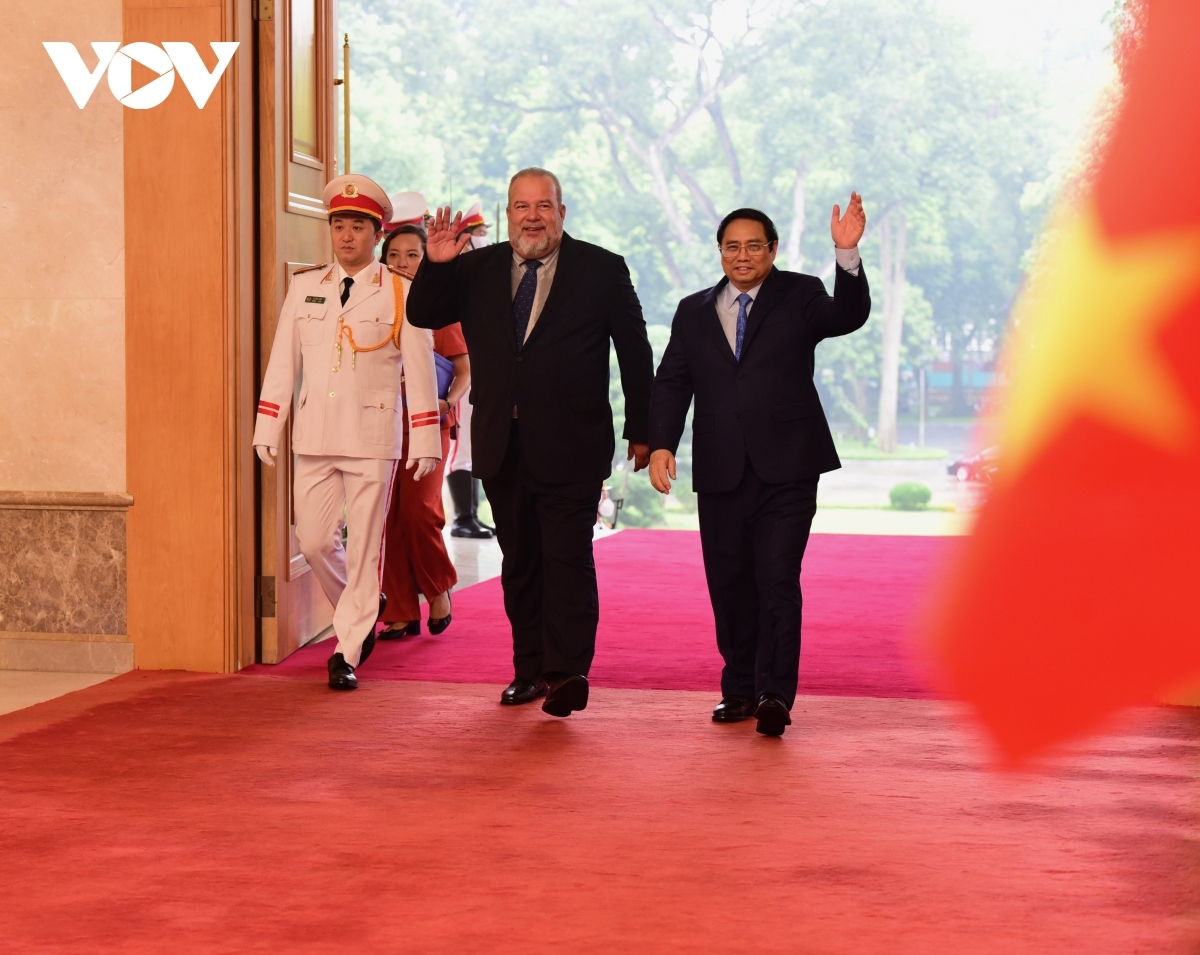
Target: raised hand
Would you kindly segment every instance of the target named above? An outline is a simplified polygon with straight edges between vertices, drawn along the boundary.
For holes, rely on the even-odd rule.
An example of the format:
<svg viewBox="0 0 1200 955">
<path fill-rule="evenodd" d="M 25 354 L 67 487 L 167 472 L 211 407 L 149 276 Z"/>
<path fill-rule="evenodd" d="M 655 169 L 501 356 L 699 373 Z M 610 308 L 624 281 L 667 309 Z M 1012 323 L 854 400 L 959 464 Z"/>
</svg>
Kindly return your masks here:
<svg viewBox="0 0 1200 955">
<path fill-rule="evenodd" d="M 841 213 L 840 206 L 835 204 L 832 214 L 831 231 L 835 247 L 845 249 L 855 248 L 859 243 L 865 231 L 866 217 L 863 208 L 861 196 L 853 191 L 844 216 Z"/>
<path fill-rule="evenodd" d="M 459 212 L 452 217 L 450 207 L 437 208 L 433 224 L 429 229 L 426 251 L 426 256 L 433 262 L 442 263 L 451 261 L 459 255 L 471 240 L 468 232 L 457 238 L 463 213 Z"/>
</svg>

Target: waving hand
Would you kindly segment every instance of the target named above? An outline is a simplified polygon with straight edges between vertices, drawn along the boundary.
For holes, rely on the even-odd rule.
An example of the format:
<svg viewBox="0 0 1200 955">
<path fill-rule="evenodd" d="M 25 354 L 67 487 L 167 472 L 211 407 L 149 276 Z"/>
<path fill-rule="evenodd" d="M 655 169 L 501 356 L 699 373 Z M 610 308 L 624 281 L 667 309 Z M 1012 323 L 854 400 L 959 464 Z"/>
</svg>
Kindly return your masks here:
<svg viewBox="0 0 1200 955">
<path fill-rule="evenodd" d="M 470 240 L 470 234 L 465 232 L 461 237 L 456 238 L 460 227 L 462 212 L 457 213 L 451 218 L 450 206 L 438 209 L 428 235 L 426 254 L 431 261 L 441 263 L 452 261 L 466 247 Z"/>
<path fill-rule="evenodd" d="M 844 249 L 852 249 L 858 245 L 865 231 L 866 217 L 863 208 L 861 196 L 853 191 L 844 215 L 841 214 L 840 206 L 835 204 L 832 214 L 831 231 L 835 246 Z"/>
</svg>

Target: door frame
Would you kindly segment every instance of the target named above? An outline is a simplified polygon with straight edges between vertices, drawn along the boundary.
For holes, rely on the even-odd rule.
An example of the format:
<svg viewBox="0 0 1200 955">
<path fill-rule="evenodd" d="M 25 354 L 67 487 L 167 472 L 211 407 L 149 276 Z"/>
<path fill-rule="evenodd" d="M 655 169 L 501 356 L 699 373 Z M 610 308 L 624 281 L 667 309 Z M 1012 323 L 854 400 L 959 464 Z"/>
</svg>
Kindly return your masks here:
<svg viewBox="0 0 1200 955">
<path fill-rule="evenodd" d="M 213 97 L 201 111 L 177 88 L 167 102 L 152 110 L 122 112 L 125 249 L 125 378 L 127 487 L 134 499 L 127 523 L 126 591 L 128 626 L 137 668 L 232 672 L 255 660 L 256 499 L 254 453 L 251 445 L 257 382 L 257 266 L 255 128 L 255 70 L 251 56 L 255 27 L 251 4 L 243 0 L 182 4 L 159 0 L 122 0 L 123 42 L 177 40 L 192 42 L 208 64 L 216 61 L 207 44 L 220 39 L 240 44 Z"/>
<path fill-rule="evenodd" d="M 335 151 L 333 108 L 335 0 L 315 0 L 317 122 L 321 159 L 293 155 L 291 51 L 292 0 L 273 0 L 273 18 L 257 20 L 255 42 L 257 133 L 257 318 L 255 332 L 258 354 L 254 370 L 256 394 L 266 367 L 278 317 L 292 272 L 298 267 L 330 260 L 297 261 L 289 235 L 289 215 L 326 220 L 321 197 L 299 187 L 293 164 L 311 169 L 322 185 L 332 178 Z M 285 429 L 274 470 L 258 465 L 255 498 L 256 559 L 255 596 L 256 625 L 255 660 L 266 663 L 278 663 L 330 625 L 333 613 L 308 564 L 295 552 L 291 528 L 294 523 L 292 492 L 292 455 L 290 427 Z"/>
</svg>

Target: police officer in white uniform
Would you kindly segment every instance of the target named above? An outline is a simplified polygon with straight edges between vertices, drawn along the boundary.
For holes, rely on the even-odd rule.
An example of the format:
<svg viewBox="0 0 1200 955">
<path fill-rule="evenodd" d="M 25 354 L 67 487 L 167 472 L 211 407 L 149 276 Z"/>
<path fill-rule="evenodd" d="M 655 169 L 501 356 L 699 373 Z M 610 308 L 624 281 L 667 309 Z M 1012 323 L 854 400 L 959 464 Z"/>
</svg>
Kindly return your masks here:
<svg viewBox="0 0 1200 955">
<path fill-rule="evenodd" d="M 404 303 L 412 276 L 381 265 L 374 250 L 393 211 L 384 190 L 367 177 L 351 174 L 331 180 L 324 192 L 336 264 L 301 270 L 294 277 L 282 310 L 260 398 L 254 438 L 255 450 L 266 465 L 274 465 L 298 375 L 302 380 L 291 444 L 297 456 L 294 483 L 296 526 L 301 550 L 335 609 L 332 620 L 338 644 L 328 663 L 330 688 L 351 690 L 357 686 L 356 670 L 375 647 L 375 627 L 382 609 L 380 582 L 385 516 L 402 444 L 404 413 L 410 416 L 410 440 L 408 465 L 419 479 L 433 471 L 440 456 L 439 416 L 431 333 L 411 326 L 404 318 Z M 403 380 L 408 408 L 400 397 Z M 347 528 L 346 545 L 342 543 L 343 521 Z"/>
</svg>

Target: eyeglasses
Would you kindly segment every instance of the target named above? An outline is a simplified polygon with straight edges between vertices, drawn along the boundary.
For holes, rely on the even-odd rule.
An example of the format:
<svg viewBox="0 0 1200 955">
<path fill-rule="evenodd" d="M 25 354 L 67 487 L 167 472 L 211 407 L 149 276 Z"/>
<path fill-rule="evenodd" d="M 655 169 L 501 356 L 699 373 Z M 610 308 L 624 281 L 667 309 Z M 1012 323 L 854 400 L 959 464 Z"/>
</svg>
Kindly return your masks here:
<svg viewBox="0 0 1200 955">
<path fill-rule="evenodd" d="M 720 251 L 723 258 L 730 259 L 736 259 L 743 250 L 751 257 L 756 258 L 765 254 L 773 244 L 754 241 L 744 244 L 738 243 L 728 243 L 721 246 Z"/>
</svg>

